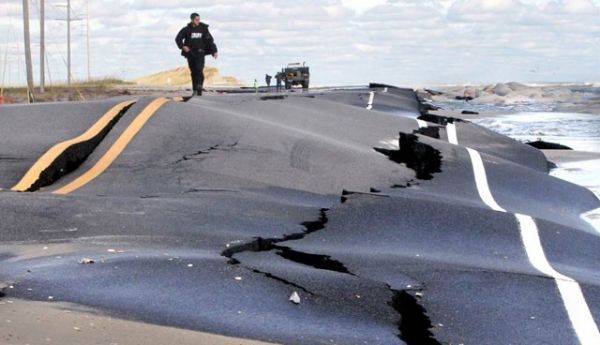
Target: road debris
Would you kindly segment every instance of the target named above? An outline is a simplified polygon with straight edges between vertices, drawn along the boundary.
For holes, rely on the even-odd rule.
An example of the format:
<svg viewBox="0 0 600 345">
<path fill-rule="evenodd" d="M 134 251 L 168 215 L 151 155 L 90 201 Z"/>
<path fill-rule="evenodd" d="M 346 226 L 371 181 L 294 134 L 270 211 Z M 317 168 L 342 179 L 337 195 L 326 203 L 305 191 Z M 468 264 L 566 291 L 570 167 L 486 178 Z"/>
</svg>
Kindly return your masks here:
<svg viewBox="0 0 600 345">
<path fill-rule="evenodd" d="M 295 304 L 300 304 L 301 298 L 300 300 L 300 296 L 297 291 L 294 291 L 291 295 L 289 299 L 289 300 Z"/>
<path fill-rule="evenodd" d="M 93 259 L 89 258 L 83 258 L 79 260 L 79 264 L 83 264 L 84 265 L 89 264 L 93 264 L 96 262 Z"/>
</svg>

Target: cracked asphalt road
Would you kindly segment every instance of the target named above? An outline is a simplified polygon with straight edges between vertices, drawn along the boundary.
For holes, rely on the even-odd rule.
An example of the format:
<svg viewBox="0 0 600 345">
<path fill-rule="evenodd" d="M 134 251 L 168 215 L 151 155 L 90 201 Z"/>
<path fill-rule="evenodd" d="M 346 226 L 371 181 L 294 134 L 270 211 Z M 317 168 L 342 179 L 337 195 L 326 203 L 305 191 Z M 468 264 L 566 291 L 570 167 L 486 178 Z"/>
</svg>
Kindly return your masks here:
<svg viewBox="0 0 600 345">
<path fill-rule="evenodd" d="M 540 151 L 464 121 L 429 115 L 412 90 L 372 84 L 369 88 L 290 94 L 283 98 L 249 94 L 216 94 L 181 102 L 149 98 L 117 98 L 101 102 L 0 106 L 0 320 L 24 300 L 76 304 L 118 318 L 248 339 L 289 344 L 588 344 L 595 340 L 600 313 L 600 243 L 597 231 L 579 216 L 600 204 L 588 190 L 548 176 L 548 163 Z M 68 154 L 77 161 L 67 172 L 51 173 L 62 165 L 48 161 L 50 181 L 34 193 L 10 191 L 47 150 L 86 131 L 111 108 L 124 101 L 134 102 L 99 140 L 81 142 Z M 583 299 L 576 304 L 548 271 L 540 270 L 539 261 L 564 275 L 580 288 Z M 533 237 L 525 237 L 527 229 L 514 214 L 530 216 L 534 226 Z M 0 323 L 0 337 L 13 332 L 9 323 Z M 530 239 L 539 241 L 542 252 L 532 250 Z M 288 300 L 295 291 L 301 296 L 299 305 Z M 93 258 L 94 264 L 80 265 L 81 258 Z M 573 318 L 573 306 L 587 319 Z M 53 330 L 41 328 L 33 331 L 48 336 Z"/>
</svg>

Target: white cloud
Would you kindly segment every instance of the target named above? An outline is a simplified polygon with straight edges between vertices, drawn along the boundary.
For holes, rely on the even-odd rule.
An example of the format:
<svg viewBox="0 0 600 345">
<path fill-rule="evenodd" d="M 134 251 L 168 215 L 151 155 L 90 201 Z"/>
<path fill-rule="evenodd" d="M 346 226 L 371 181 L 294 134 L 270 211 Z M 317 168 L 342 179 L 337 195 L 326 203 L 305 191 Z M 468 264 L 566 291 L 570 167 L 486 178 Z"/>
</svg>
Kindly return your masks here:
<svg viewBox="0 0 600 345">
<path fill-rule="evenodd" d="M 289 62 L 306 61 L 311 65 L 315 84 L 353 84 L 377 81 L 406 85 L 471 81 L 490 82 L 504 80 L 537 81 L 575 81 L 600 80 L 598 57 L 600 53 L 600 0 L 380 0 L 376 1 L 326 0 L 261 1 L 257 0 L 222 0 L 218 2 L 205 0 L 125 0 L 95 0 L 90 2 L 92 31 L 92 73 L 97 76 L 107 75 L 128 78 L 184 64 L 174 43 L 174 35 L 188 21 L 190 12 L 197 11 L 210 26 L 221 52 L 219 60 L 207 60 L 227 74 L 232 74 L 249 81 L 275 71 Z M 0 4 L 0 59 L 9 51 L 7 80 L 11 83 L 24 81 L 21 15 L 21 0 L 3 0 Z M 66 24 L 62 21 L 48 20 L 47 28 L 49 69 L 53 80 L 66 78 Z M 73 22 L 73 56 L 75 77 L 82 78 L 86 76 L 84 22 Z M 37 2 L 32 2 L 32 40 L 34 44 L 34 64 L 37 69 L 38 15 Z M 64 18 L 64 8 L 55 7 L 62 0 L 47 0 L 48 18 Z M 80 16 L 85 8 L 83 0 L 73 0 L 74 14 Z"/>
<path fill-rule="evenodd" d="M 368 1 L 360 0 L 342 0 L 342 2 L 343 6 L 353 10 L 354 11 L 358 14 L 362 14 L 372 8 L 378 5 L 380 5 L 386 3 L 386 0 L 372 0 Z"/>
<path fill-rule="evenodd" d="M 452 6 L 457 13 L 465 14 L 466 13 L 474 13 L 497 12 L 502 12 L 507 11 L 514 10 L 521 4 L 517 1 L 513 0 L 458 0 Z"/>
<path fill-rule="evenodd" d="M 557 13 L 565 12 L 570 14 L 583 15 L 598 15 L 599 8 L 595 4 L 594 6 L 594 2 L 590 0 L 559 0 L 555 2 L 550 2 L 547 4 L 546 11 Z"/>
</svg>

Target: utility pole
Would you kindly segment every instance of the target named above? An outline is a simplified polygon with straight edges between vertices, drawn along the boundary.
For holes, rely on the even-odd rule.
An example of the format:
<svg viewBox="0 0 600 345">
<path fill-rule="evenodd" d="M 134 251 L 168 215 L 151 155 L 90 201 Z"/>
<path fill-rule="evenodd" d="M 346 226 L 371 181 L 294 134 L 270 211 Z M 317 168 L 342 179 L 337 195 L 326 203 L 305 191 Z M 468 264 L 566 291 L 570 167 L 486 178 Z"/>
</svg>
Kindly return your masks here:
<svg viewBox="0 0 600 345">
<path fill-rule="evenodd" d="M 34 102 L 33 87 L 34 87 L 33 82 L 32 62 L 31 55 L 30 35 L 29 20 L 29 11 L 28 0 L 23 0 L 23 10 L 24 30 L 25 52 L 28 90 L 27 89 L 28 97 L 28 102 Z"/>
<path fill-rule="evenodd" d="M 67 42 L 68 48 L 68 64 L 67 62 L 68 68 L 68 84 L 70 87 L 71 83 L 71 28 L 71 5 L 70 0 L 67 0 L 67 36 L 68 44 Z"/>
<path fill-rule="evenodd" d="M 71 84 L 72 77 L 71 68 L 71 21 L 82 20 L 79 18 L 71 19 L 71 1 L 67 0 L 66 5 L 55 5 L 58 7 L 66 7 L 67 12 L 67 16 L 66 20 L 67 24 L 67 51 L 68 49 L 67 56 L 67 80 L 69 87 Z"/>
<path fill-rule="evenodd" d="M 40 93 L 45 93 L 45 0 L 40 0 Z"/>
<path fill-rule="evenodd" d="M 87 43 L 87 66 L 88 78 L 88 82 L 91 81 L 91 77 L 90 58 L 90 26 L 89 5 L 89 0 L 87 0 L 86 3 L 86 19 Z"/>
</svg>

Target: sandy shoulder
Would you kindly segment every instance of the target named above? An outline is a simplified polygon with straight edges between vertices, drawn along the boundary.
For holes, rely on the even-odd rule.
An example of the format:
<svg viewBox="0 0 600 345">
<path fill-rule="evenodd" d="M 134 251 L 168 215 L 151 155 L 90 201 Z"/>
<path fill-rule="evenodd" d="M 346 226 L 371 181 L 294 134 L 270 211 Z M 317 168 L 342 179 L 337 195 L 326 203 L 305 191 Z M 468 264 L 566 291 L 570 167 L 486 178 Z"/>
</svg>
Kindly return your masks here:
<svg viewBox="0 0 600 345">
<path fill-rule="evenodd" d="M 560 164 L 576 162 L 596 160 L 600 160 L 600 153 L 594 152 L 590 152 L 570 150 L 541 150 L 545 155 L 547 160 L 552 162 L 556 164 Z"/>
<path fill-rule="evenodd" d="M 196 345 L 200 344 L 223 345 L 238 345 L 242 344 L 255 345 L 268 343 L 205 333 L 118 319 L 84 310 L 77 306 L 65 303 L 50 303 L 5 299 L 0 299 L 0 343 L 7 345 L 44 344 L 57 344 L 66 345 L 70 344 L 103 345 L 162 345 L 166 344 L 181 345 Z"/>
</svg>

